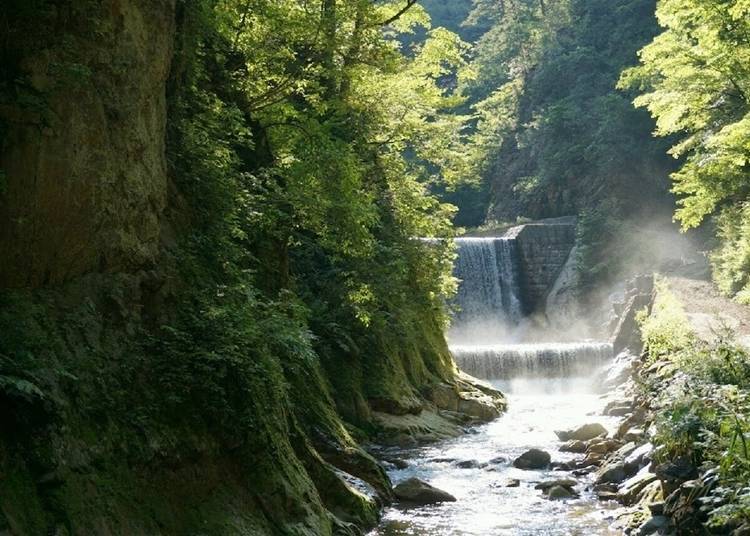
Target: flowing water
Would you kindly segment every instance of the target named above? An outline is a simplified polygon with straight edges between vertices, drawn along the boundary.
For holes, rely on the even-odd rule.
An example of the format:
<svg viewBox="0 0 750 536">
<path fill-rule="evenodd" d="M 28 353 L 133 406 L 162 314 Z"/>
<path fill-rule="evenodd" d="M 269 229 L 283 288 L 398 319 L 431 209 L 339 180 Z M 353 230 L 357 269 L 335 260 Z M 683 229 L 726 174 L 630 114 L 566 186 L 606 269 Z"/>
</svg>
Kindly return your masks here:
<svg viewBox="0 0 750 536">
<path fill-rule="evenodd" d="M 492 238 L 460 238 L 456 240 L 458 256 L 456 261 L 454 273 L 460 282 L 455 302 L 458 307 L 455 315 L 451 332 L 451 339 L 457 342 L 491 338 L 499 341 L 520 322 L 523 314 L 523 306 L 520 296 L 518 251 L 515 240 L 497 237 Z"/>
<path fill-rule="evenodd" d="M 612 347 L 610 343 L 582 342 L 572 343 L 506 344 L 484 345 L 452 345 L 451 350 L 460 369 L 476 377 L 489 380 L 515 378 L 519 377 L 531 379 L 548 378 L 560 378 L 584 376 L 608 363 L 612 356 Z"/>
<path fill-rule="evenodd" d="M 519 281 L 517 254 L 512 240 L 497 238 L 459 239 L 455 274 L 461 281 L 457 301 L 460 308 L 450 334 L 451 350 L 460 368 L 473 375 L 487 380 L 507 395 L 510 410 L 502 417 L 459 438 L 412 449 L 395 449 L 384 454 L 405 459 L 409 464 L 407 468 L 389 471 L 394 484 L 414 476 L 454 495 L 456 502 L 407 508 L 396 506 L 386 509 L 382 523 L 372 534 L 381 536 L 596 535 L 620 534 L 610 529 L 606 504 L 599 502 L 590 490 L 591 476 L 577 476 L 579 497 L 561 501 L 549 501 L 534 485 L 541 481 L 572 477 L 568 472 L 549 470 L 524 471 L 512 467 L 513 460 L 531 447 L 549 451 L 554 462 L 564 462 L 581 455 L 560 452 L 555 430 L 569 429 L 588 422 L 599 422 L 609 428 L 616 426 L 614 419 L 600 416 L 604 402 L 597 391 L 596 374 L 612 357 L 611 345 L 597 342 L 517 344 L 501 342 L 522 318 L 523 310 Z M 507 482 L 518 479 L 518 486 L 508 487 Z"/>
</svg>

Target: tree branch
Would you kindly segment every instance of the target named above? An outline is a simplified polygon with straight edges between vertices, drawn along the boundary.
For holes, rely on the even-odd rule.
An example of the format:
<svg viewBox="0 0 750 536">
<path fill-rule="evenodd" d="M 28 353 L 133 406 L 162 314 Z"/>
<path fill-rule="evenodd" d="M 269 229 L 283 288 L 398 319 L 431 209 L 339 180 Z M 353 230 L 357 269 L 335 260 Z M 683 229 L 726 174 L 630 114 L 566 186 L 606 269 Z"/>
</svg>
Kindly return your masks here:
<svg viewBox="0 0 750 536">
<path fill-rule="evenodd" d="M 376 24 L 378 26 L 385 26 L 390 24 L 396 21 L 412 7 L 416 4 L 418 0 L 407 0 L 406 5 L 395 14 L 387 19 L 383 21 Z"/>
</svg>

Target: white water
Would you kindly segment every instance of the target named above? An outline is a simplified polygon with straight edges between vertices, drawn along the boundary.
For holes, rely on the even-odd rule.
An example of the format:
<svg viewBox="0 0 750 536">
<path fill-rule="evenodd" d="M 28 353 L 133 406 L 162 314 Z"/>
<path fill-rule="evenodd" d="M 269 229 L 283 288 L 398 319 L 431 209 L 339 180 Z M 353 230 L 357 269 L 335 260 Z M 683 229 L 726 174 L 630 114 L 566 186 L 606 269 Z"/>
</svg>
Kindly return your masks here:
<svg viewBox="0 0 750 536">
<path fill-rule="evenodd" d="M 593 374 L 612 358 L 612 345 L 608 343 L 594 342 L 581 342 L 579 343 L 553 343 L 498 345 L 452 345 L 451 350 L 460 369 L 479 378 L 491 380 L 500 380 L 519 377 L 531 378 L 586 376 Z"/>
<path fill-rule="evenodd" d="M 612 357 L 612 345 L 587 341 L 564 343 L 508 344 L 518 332 L 523 310 L 520 291 L 517 255 L 514 242 L 498 238 L 458 239 L 458 257 L 455 274 L 461 281 L 457 298 L 459 308 L 450 331 L 451 350 L 460 368 L 473 375 L 488 380 L 507 395 L 509 411 L 500 418 L 460 438 L 410 450 L 395 450 L 388 455 L 405 458 L 411 464 L 406 469 L 389 472 L 394 484 L 414 476 L 454 495 L 458 501 L 405 509 L 397 506 L 386 509 L 382 523 L 372 534 L 382 536 L 583 536 L 620 534 L 610 529 L 607 508 L 616 506 L 600 503 L 588 488 L 591 483 L 591 476 L 573 477 L 570 472 L 546 470 L 526 471 L 514 468 L 511 461 L 530 448 L 540 448 L 549 452 L 554 462 L 565 462 L 579 455 L 561 452 L 555 430 L 570 429 L 589 422 L 598 422 L 610 428 L 615 426 L 614 419 L 600 416 L 604 403 L 597 392 L 594 377 Z M 534 485 L 540 481 L 571 477 L 579 481 L 579 498 L 560 501 L 549 501 Z M 479 466 L 467 469 L 457 467 L 456 462 L 475 460 Z M 520 480 L 519 487 L 504 487 L 502 482 L 511 478 Z"/>
<path fill-rule="evenodd" d="M 497 340 L 510 331 L 521 320 L 523 307 L 520 297 L 518 270 L 518 257 L 515 240 L 497 237 L 489 238 L 460 238 L 456 240 L 458 255 L 453 274 L 460 280 L 456 301 L 458 308 L 454 316 L 450 339 L 456 341 L 474 340 L 478 337 L 486 338 L 491 333 Z"/>
<path fill-rule="evenodd" d="M 593 386 L 589 378 L 568 378 L 564 380 L 516 380 L 492 383 L 507 392 L 510 404 L 508 413 L 501 418 L 479 428 L 478 432 L 438 444 L 391 454 L 405 457 L 411 464 L 408 468 L 390 472 L 394 483 L 415 476 L 451 493 L 457 498 L 457 502 L 406 509 L 387 508 L 382 524 L 372 535 L 387 536 L 503 536 L 509 535 L 583 536 L 620 534 L 610 530 L 606 509 L 615 505 L 600 503 L 585 487 L 590 484 L 590 477 L 578 478 L 581 498 L 563 501 L 549 501 L 534 485 L 540 481 L 570 477 L 570 473 L 559 471 L 525 471 L 511 467 L 512 460 L 531 447 L 541 448 L 551 453 L 553 461 L 568 461 L 576 455 L 557 451 L 560 443 L 554 433 L 555 429 L 568 429 L 587 422 L 600 422 L 606 426 L 614 426 L 613 419 L 589 415 L 602 409 L 603 402 L 593 391 Z M 471 469 L 459 469 L 454 462 L 433 459 L 475 460 L 481 464 L 502 456 L 508 461 Z M 520 487 L 503 487 L 501 483 L 510 477 L 521 480 Z"/>
</svg>

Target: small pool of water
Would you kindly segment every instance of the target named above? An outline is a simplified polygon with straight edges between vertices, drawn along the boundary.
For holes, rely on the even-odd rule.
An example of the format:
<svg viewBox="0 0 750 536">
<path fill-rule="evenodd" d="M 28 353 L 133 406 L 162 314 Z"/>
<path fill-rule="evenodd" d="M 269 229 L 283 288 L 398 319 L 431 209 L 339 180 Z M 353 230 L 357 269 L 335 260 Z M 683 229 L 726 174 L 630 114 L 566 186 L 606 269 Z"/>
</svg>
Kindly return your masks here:
<svg viewBox="0 0 750 536">
<path fill-rule="evenodd" d="M 566 461 L 580 455 L 558 452 L 560 443 L 553 431 L 572 428 L 587 422 L 599 422 L 610 429 L 615 426 L 615 419 L 600 416 L 604 402 L 596 392 L 591 380 L 582 378 L 497 381 L 491 383 L 508 395 L 509 411 L 496 421 L 477 428 L 474 433 L 436 444 L 407 450 L 388 451 L 389 455 L 402 458 L 409 462 L 409 468 L 389 472 L 394 484 L 411 477 L 417 477 L 454 495 L 457 502 L 404 509 L 397 506 L 386 509 L 381 524 L 369 536 L 450 536 L 540 535 L 583 536 L 621 534 L 611 528 L 610 510 L 617 506 L 613 503 L 602 503 L 589 491 L 590 477 L 573 477 L 579 481 L 580 498 L 561 501 L 548 500 L 533 486 L 540 481 L 571 477 L 569 471 L 525 471 L 514 468 L 511 461 L 530 448 L 540 448 L 549 452 L 553 461 Z M 466 469 L 458 468 L 455 462 L 473 460 L 486 466 Z M 509 479 L 520 479 L 520 487 L 506 487 L 502 484 Z M 501 456 L 506 461 L 489 463 Z"/>
</svg>

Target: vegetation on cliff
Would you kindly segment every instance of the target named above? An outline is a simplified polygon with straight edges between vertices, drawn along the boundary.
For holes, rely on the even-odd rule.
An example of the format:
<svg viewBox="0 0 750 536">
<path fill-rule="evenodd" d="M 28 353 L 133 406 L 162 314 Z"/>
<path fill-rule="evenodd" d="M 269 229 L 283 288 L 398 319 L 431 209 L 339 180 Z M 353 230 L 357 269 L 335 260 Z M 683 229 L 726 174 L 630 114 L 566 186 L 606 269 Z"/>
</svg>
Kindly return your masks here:
<svg viewBox="0 0 750 536">
<path fill-rule="evenodd" d="M 439 81 L 462 71 L 466 47 L 457 36 L 443 29 L 430 30 L 428 17 L 412 2 L 324 1 L 317 7 L 289 0 L 275 3 L 236 0 L 88 2 L 14 2 L 0 17 L 15 39 L 2 41 L 1 131 L 3 184 L 0 194 L 0 247 L 9 252 L 0 271 L 0 395 L 3 430 L 14 430 L 0 437 L 0 529 L 18 533 L 216 533 L 353 534 L 376 521 L 379 505 L 391 496 L 387 475 L 354 441 L 383 431 L 377 412 L 417 414 L 432 407 L 431 389 L 439 384 L 443 403 L 457 402 L 455 371 L 442 332 L 446 319 L 443 297 L 453 289 L 450 246 L 444 242 L 427 245 L 415 236 L 451 236 L 451 208 L 428 193 L 429 184 L 463 175 L 466 161 L 459 149 L 463 117 L 450 111 L 462 101 Z M 340 478 L 340 469 L 369 484 L 378 494 L 370 496 Z M 396 37 L 419 28 L 425 36 L 406 51 Z"/>
</svg>

